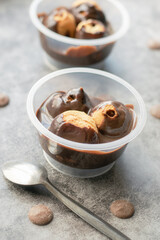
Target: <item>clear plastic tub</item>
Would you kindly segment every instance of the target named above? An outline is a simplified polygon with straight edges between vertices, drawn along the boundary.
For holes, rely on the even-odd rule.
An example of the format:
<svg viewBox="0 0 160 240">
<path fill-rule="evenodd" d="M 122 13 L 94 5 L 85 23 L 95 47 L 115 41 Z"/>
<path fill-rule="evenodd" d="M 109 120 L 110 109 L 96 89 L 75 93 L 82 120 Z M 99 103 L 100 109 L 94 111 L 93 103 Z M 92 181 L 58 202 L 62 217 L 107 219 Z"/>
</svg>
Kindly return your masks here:
<svg viewBox="0 0 160 240">
<path fill-rule="evenodd" d="M 69 0 L 65 2 L 65 4 L 63 0 L 34 0 L 31 5 L 30 10 L 30 16 L 33 23 L 39 32 L 40 39 L 42 47 L 44 51 L 45 61 L 50 68 L 58 67 L 71 66 L 75 65 L 80 66 L 85 66 L 98 63 L 106 58 L 110 53 L 114 44 L 125 34 L 128 29 L 129 25 L 129 17 L 127 12 L 123 5 L 117 0 L 101 0 L 97 2 L 103 10 L 105 14 L 113 29 L 113 33 L 109 36 L 98 39 L 92 40 L 76 39 L 63 36 L 52 31 L 45 27 L 37 16 L 38 13 L 44 12 L 49 13 L 53 9 L 62 6 L 70 7 L 74 0 Z M 87 54 L 86 46 L 90 48 L 91 47 L 97 47 L 95 51 L 89 54 Z M 74 46 L 75 56 L 68 55 L 67 50 L 72 48 Z M 82 56 L 80 58 L 78 51 L 80 51 Z M 82 51 L 84 54 L 83 56 Z"/>
<path fill-rule="evenodd" d="M 45 157 L 50 164 L 59 171 L 72 176 L 81 177 L 92 177 L 100 175 L 109 170 L 113 165 L 117 158 L 121 156 L 127 145 L 131 141 L 141 133 L 146 121 L 146 112 L 143 100 L 139 93 L 129 84 L 120 78 L 112 74 L 100 70 L 96 70 L 88 68 L 70 68 L 57 71 L 47 75 L 38 81 L 32 88 L 29 93 L 27 101 L 27 110 L 30 120 L 38 131 L 40 141 Z M 126 136 L 118 140 L 112 142 L 99 144 L 91 144 L 79 143 L 67 140 L 56 135 L 51 132 L 43 126 L 36 116 L 36 111 L 49 95 L 54 92 L 62 90 L 66 91 L 72 88 L 77 88 L 82 86 L 89 96 L 94 96 L 98 97 L 111 95 L 117 100 L 125 104 L 133 104 L 137 119 L 136 127 Z"/>
</svg>

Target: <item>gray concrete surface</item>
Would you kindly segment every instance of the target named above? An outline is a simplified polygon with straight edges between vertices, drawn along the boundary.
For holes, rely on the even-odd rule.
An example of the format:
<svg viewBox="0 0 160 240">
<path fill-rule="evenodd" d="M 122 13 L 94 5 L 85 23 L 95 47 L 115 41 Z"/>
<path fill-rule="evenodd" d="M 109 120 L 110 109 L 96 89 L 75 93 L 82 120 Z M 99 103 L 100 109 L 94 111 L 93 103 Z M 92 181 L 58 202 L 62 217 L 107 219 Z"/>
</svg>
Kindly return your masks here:
<svg viewBox="0 0 160 240">
<path fill-rule="evenodd" d="M 50 180 L 72 197 L 82 203 L 87 207 L 127 235 L 133 240 L 160 240 L 160 186 L 160 121 L 154 118 L 148 114 L 148 120 L 145 128 L 142 134 L 130 144 L 124 154 L 117 162 L 115 166 L 108 174 L 92 179 L 75 179 L 65 176 L 50 168 L 45 161 L 38 140 L 35 130 L 28 118 L 26 111 L 26 99 L 28 91 L 35 82 L 50 71 L 44 64 L 41 50 L 36 29 L 33 27 L 28 15 L 28 10 L 30 1 L 26 0 L 0 0 L 0 43 L 1 53 L 0 70 L 1 74 L 0 81 L 0 91 L 5 91 L 11 98 L 10 105 L 0 110 L 0 165 L 11 160 L 17 160 L 39 162 L 45 165 L 49 172 Z M 27 189 L 12 185 L 3 178 L 2 173 L 0 173 L 0 240 L 26 240 L 30 239 L 37 240 L 41 240 L 46 239 L 51 240 L 105 240 L 107 238 L 95 230 L 80 219 L 53 197 L 42 187 L 31 188 Z M 155 34 L 160 36 L 159 24 L 160 22 L 160 9 L 159 0 L 141 0 L 137 1 L 131 0 L 121 0 L 129 11 L 131 18 L 131 27 L 126 36 L 118 42 L 111 55 L 105 62 L 105 69 L 120 76 L 129 82 L 140 92 L 146 103 L 147 113 L 153 104 L 160 102 L 160 51 L 152 51 L 147 48 L 147 41 Z M 55 217 L 51 224 L 43 227 L 36 226 L 29 222 L 27 215 L 29 210 L 33 205 L 40 203 L 44 203 L 52 209 Z M 128 199 L 133 202 L 135 209 L 135 213 L 132 218 L 125 220 L 118 219 L 111 214 L 109 210 L 109 206 L 112 201 L 121 198 Z"/>
</svg>

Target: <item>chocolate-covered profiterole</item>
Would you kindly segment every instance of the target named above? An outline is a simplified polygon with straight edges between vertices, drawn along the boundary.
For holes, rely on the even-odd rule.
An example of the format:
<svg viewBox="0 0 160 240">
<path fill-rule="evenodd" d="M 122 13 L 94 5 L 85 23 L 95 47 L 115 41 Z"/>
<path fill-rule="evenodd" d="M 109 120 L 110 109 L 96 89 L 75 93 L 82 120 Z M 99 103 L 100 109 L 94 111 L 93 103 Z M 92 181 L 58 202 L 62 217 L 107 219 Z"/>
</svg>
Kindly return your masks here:
<svg viewBox="0 0 160 240">
<path fill-rule="evenodd" d="M 98 134 L 98 130 L 96 126 L 95 121 L 90 116 L 85 113 L 80 111 L 70 110 L 71 111 L 66 111 L 60 114 L 56 117 L 53 120 L 50 127 L 49 126 L 49 130 L 55 134 L 68 140 L 69 140 L 82 143 L 98 143 L 99 141 Z"/>
<path fill-rule="evenodd" d="M 70 37 L 74 37 L 75 34 L 76 24 L 74 16 L 67 10 L 68 9 L 64 7 L 60 7 L 54 10 L 49 14 L 45 16 L 44 17 L 42 23 L 49 29 L 53 31 L 62 35 Z"/>
<path fill-rule="evenodd" d="M 91 0 L 79 0 L 75 1 L 70 9 L 65 7 L 60 7 L 54 10 L 48 14 L 44 12 L 38 14 L 40 21 L 49 29 L 55 32 L 65 36 L 80 39 L 96 39 L 100 38 L 105 37 L 112 34 L 113 30 L 111 24 L 107 21 L 103 12 L 99 6 L 95 1 Z M 64 44 L 52 44 L 52 40 L 51 40 L 44 34 L 40 31 L 40 38 L 42 46 L 45 51 L 50 57 L 66 64 L 76 65 L 81 66 L 93 64 L 101 61 L 109 55 L 115 42 L 107 44 L 95 46 L 91 46 L 89 41 L 85 46 L 81 45 L 79 46 Z"/>
<path fill-rule="evenodd" d="M 44 127 L 53 133 L 61 137 L 72 141 L 81 143 L 98 144 L 114 141 L 122 137 L 130 132 L 134 128 L 136 117 L 133 109 L 133 105 L 126 106 L 121 103 L 111 100 L 113 98 L 107 96 L 102 98 L 96 97 L 88 97 L 82 88 L 78 89 L 72 89 L 66 93 L 62 91 L 53 94 L 45 100 L 37 111 L 37 117 Z M 40 142 L 42 147 L 46 154 L 58 162 L 64 165 L 79 169 L 94 169 L 104 167 L 109 164 L 114 162 L 122 154 L 126 147 L 125 145 L 110 151 L 102 151 L 94 150 L 81 150 L 66 146 L 58 143 L 41 134 L 40 135 Z M 72 93 L 76 93 L 76 98 L 73 99 Z M 106 104 L 109 104 L 109 110 L 106 109 Z M 78 111 L 73 108 L 79 108 Z M 86 99 L 83 103 L 82 99 Z M 84 113 L 84 109 L 86 109 L 86 113 Z M 52 113 L 53 117 L 50 117 Z"/>
<path fill-rule="evenodd" d="M 74 16 L 75 16 L 76 22 L 78 24 L 82 21 L 89 19 L 93 19 L 98 20 L 105 24 L 107 24 L 107 22 L 104 14 L 101 9 L 95 1 L 89 0 L 78 0 L 73 3 L 71 10 Z"/>
<path fill-rule="evenodd" d="M 79 23 L 76 29 L 76 38 L 81 39 L 95 39 L 99 38 L 104 37 L 106 32 L 106 28 L 104 24 L 101 22 L 97 20 L 89 19 L 90 20 L 86 20 Z"/>
<path fill-rule="evenodd" d="M 88 96 L 85 92 L 82 87 L 80 87 L 82 88 L 72 89 L 67 92 L 62 92 L 64 91 L 54 93 L 48 100 L 46 106 L 47 109 L 49 113 L 53 118 L 57 116 L 59 114 L 65 111 L 70 110 L 77 110 L 82 111 L 87 113 L 92 106 L 91 102 Z"/>
<path fill-rule="evenodd" d="M 109 137 L 113 137 L 117 138 L 122 137 L 129 133 L 131 130 L 133 126 L 133 111 L 132 109 L 127 107 L 123 104 L 117 101 L 107 101 L 101 103 L 90 111 L 90 114 L 93 118 L 101 134 L 106 135 Z"/>
</svg>

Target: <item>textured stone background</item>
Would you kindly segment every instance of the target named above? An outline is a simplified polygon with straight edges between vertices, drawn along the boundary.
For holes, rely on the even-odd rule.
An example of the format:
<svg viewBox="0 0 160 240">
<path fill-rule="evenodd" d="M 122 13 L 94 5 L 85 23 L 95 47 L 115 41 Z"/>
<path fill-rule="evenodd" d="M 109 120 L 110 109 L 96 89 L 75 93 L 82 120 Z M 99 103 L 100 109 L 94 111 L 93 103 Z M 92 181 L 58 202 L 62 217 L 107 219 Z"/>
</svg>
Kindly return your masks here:
<svg viewBox="0 0 160 240">
<path fill-rule="evenodd" d="M 58 187 L 119 229 L 134 240 L 160 240 L 160 177 L 160 121 L 154 118 L 148 114 L 148 120 L 145 128 L 142 134 L 129 145 L 123 156 L 119 159 L 114 167 L 108 174 L 92 179 L 74 179 L 63 175 L 52 169 L 45 163 L 35 130 L 28 118 L 26 111 L 26 100 L 27 94 L 33 84 L 41 77 L 50 72 L 43 62 L 41 50 L 36 29 L 33 27 L 28 14 L 28 9 L 31 1 L 25 0 L 0 0 L 0 43 L 1 53 L 0 70 L 1 74 L 0 81 L 0 91 L 4 91 L 10 96 L 11 102 L 8 106 L 0 110 L 0 165 L 10 160 L 17 160 L 39 162 L 45 165 L 49 172 L 50 180 L 55 183 Z M 95 230 L 75 215 L 41 187 L 26 189 L 13 185 L 7 182 L 0 172 L 0 240 L 46 239 L 63 240 L 100 240 L 107 239 L 106 237 Z M 104 69 L 120 76 L 133 85 L 141 94 L 145 101 L 148 113 L 152 104 L 160 102 L 160 51 L 152 51 L 147 48 L 147 41 L 155 35 L 160 36 L 159 24 L 160 22 L 160 9 L 159 0 L 141 0 L 137 1 L 133 0 L 121 0 L 127 8 L 131 17 L 131 27 L 126 36 L 118 42 L 111 55 L 106 61 Z M 55 217 L 52 223 L 47 226 L 39 227 L 30 223 L 27 217 L 28 211 L 33 204 L 43 203 L 49 206 L 53 210 Z M 125 220 L 116 219 L 109 211 L 109 206 L 112 201 L 120 198 L 130 199 L 135 206 L 135 214 L 131 219 Z"/>
</svg>

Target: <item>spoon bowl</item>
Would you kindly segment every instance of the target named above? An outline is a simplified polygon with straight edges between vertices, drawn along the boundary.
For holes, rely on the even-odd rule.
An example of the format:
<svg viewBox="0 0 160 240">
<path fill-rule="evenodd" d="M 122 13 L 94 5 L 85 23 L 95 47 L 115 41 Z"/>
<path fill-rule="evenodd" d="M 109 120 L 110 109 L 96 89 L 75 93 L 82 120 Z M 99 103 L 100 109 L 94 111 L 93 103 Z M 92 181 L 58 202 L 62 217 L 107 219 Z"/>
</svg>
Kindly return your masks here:
<svg viewBox="0 0 160 240">
<path fill-rule="evenodd" d="M 47 172 L 45 168 L 42 165 L 38 164 L 33 164 L 29 162 L 22 162 L 16 161 L 12 161 L 4 164 L 2 168 L 2 171 L 5 177 L 6 178 L 10 181 L 16 184 L 28 186 L 31 186 L 44 183 L 42 182 L 47 179 Z"/>
</svg>

